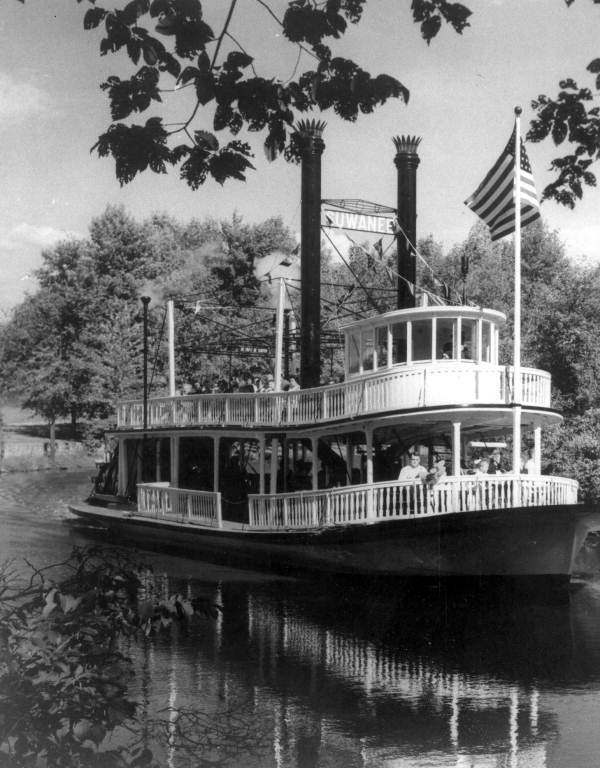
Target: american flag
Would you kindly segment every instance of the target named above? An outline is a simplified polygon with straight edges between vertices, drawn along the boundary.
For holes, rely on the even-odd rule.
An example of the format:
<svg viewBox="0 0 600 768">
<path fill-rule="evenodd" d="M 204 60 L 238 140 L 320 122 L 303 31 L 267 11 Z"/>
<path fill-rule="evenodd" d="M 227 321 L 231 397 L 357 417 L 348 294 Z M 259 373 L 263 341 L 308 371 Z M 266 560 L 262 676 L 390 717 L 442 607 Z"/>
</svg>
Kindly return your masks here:
<svg viewBox="0 0 600 768">
<path fill-rule="evenodd" d="M 464 203 L 489 226 L 492 242 L 515 232 L 515 194 L 516 185 L 515 162 L 515 129 L 503 152 L 477 189 Z M 520 172 L 519 177 L 521 209 L 521 226 L 525 226 L 540 217 L 539 203 L 528 157 L 524 145 L 521 139 L 520 154 Z"/>
</svg>

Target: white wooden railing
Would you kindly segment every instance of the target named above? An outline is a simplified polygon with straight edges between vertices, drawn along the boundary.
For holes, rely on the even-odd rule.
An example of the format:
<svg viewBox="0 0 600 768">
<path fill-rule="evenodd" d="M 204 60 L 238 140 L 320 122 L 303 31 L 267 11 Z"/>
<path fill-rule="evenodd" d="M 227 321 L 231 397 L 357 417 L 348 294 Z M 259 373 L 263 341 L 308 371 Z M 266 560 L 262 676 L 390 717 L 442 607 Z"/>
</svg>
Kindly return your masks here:
<svg viewBox="0 0 600 768">
<path fill-rule="evenodd" d="M 497 475 L 447 477 L 433 486 L 405 481 L 393 481 L 320 490 L 270 495 L 248 495 L 249 519 L 248 528 L 257 530 L 310 529 L 397 519 L 411 519 L 457 512 L 568 504 L 576 504 L 578 485 L 576 481 L 559 476 Z M 221 494 L 173 488 L 166 483 L 146 483 L 138 485 L 138 515 L 180 522 L 222 527 Z"/>
<path fill-rule="evenodd" d="M 567 504 L 577 503 L 578 482 L 565 478 L 542 476 L 487 475 L 475 476 L 448 477 L 432 486 L 419 483 L 395 481 L 322 490 L 314 492 L 306 491 L 286 494 L 249 496 L 249 527 L 266 530 L 281 529 L 300 529 L 431 516 L 456 512 Z"/>
<path fill-rule="evenodd" d="M 349 380 L 341 384 L 287 392 L 268 393 L 216 394 L 153 398 L 148 401 L 148 427 L 229 426 L 252 426 L 279 427 L 290 425 L 322 423 L 332 419 L 350 418 L 394 410 L 468 404 L 502 405 L 512 402 L 513 370 L 508 367 L 455 362 L 447 363 L 439 362 L 395 369 Z M 521 372 L 523 406 L 550 407 L 551 395 L 551 377 L 546 371 L 523 368 Z M 143 401 L 136 400 L 119 403 L 117 410 L 117 425 L 119 429 L 142 429 L 144 424 Z"/>
<path fill-rule="evenodd" d="M 222 527 L 221 506 L 221 493 L 188 490 L 169 487 L 168 483 L 156 483 L 137 484 L 138 494 L 137 498 L 138 514 L 143 516 L 174 521 L 184 523 L 193 523 L 207 526 Z"/>
</svg>

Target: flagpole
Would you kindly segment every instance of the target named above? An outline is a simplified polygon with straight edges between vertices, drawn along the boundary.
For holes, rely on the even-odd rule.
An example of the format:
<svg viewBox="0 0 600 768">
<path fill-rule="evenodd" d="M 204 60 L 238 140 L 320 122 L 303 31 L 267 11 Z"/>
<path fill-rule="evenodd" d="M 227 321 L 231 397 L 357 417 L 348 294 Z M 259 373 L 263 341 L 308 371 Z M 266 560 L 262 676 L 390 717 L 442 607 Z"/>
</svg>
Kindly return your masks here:
<svg viewBox="0 0 600 768">
<path fill-rule="evenodd" d="M 520 180 L 521 166 L 520 116 L 522 112 L 521 107 L 515 107 L 515 178 L 514 183 L 515 219 L 514 250 L 514 323 L 513 384 L 513 445 L 512 468 L 513 474 L 519 474 L 521 469 L 521 415 L 522 395 L 521 368 L 520 364 L 521 356 L 521 187 Z"/>
</svg>

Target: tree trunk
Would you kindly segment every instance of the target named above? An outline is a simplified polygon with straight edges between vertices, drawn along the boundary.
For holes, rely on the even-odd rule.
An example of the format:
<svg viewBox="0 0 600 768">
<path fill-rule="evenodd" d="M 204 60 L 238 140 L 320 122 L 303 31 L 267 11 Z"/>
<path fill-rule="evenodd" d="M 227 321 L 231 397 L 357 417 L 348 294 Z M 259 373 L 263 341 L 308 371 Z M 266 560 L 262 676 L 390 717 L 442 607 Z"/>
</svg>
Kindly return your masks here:
<svg viewBox="0 0 600 768">
<path fill-rule="evenodd" d="M 49 445 L 50 453 L 50 459 L 52 463 L 54 463 L 56 451 L 56 426 L 54 420 L 49 423 L 49 429 L 50 447 Z"/>
<path fill-rule="evenodd" d="M 71 435 L 74 440 L 77 438 L 77 407 L 74 403 L 71 407 Z"/>
</svg>

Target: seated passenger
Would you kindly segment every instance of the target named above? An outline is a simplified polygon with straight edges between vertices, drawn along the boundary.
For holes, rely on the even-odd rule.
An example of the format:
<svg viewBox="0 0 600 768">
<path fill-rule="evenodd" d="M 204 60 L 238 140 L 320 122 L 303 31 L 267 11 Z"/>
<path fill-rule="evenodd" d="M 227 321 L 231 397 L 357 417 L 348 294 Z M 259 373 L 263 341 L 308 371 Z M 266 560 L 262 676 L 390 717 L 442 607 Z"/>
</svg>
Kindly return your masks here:
<svg viewBox="0 0 600 768">
<path fill-rule="evenodd" d="M 398 480 L 405 481 L 414 481 L 419 480 L 423 483 L 427 477 L 427 471 L 425 467 L 420 464 L 420 458 L 419 454 L 414 453 L 410 455 L 409 464 L 404 466 L 400 471 L 398 478 Z"/>
</svg>

